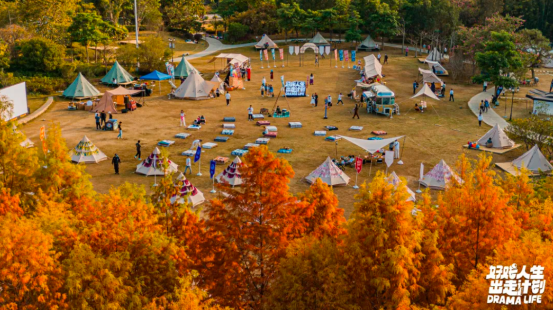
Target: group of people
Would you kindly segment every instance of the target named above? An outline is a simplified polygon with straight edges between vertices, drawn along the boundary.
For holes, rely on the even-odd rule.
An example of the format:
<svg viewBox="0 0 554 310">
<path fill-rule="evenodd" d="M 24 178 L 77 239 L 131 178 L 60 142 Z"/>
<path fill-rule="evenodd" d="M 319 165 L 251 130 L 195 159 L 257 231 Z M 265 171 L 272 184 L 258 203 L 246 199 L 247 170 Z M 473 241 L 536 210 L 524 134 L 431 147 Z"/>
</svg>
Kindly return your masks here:
<svg viewBox="0 0 554 310">
<path fill-rule="evenodd" d="M 388 64 L 388 56 L 386 53 L 384 56 L 384 60 L 383 64 Z M 377 55 L 377 59 L 379 63 L 381 63 L 381 59 L 382 57 L 380 53 Z"/>
</svg>

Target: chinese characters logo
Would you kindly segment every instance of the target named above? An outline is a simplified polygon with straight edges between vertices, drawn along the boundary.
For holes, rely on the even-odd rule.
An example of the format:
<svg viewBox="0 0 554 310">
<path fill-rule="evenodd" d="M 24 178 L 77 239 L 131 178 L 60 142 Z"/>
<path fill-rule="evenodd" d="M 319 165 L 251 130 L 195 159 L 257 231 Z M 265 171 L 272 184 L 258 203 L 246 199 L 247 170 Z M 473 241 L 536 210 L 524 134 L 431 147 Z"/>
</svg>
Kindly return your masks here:
<svg viewBox="0 0 554 310">
<path fill-rule="evenodd" d="M 510 305 L 515 305 L 541 303 L 541 295 L 545 292 L 544 267 L 535 265 L 530 268 L 530 274 L 526 272 L 526 266 L 524 265 L 519 273 L 516 263 L 509 266 L 504 266 L 500 265 L 494 266 L 490 266 L 490 272 L 485 278 L 490 281 L 489 294 L 487 298 L 487 303 Z"/>
</svg>

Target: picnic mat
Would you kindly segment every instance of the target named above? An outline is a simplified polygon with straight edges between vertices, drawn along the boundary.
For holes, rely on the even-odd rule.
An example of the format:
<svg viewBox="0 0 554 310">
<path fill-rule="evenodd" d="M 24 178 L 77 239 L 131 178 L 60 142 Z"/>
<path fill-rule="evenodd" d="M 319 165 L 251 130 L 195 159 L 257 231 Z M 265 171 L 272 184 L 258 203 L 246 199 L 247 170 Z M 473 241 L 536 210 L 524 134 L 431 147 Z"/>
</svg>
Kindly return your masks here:
<svg viewBox="0 0 554 310">
<path fill-rule="evenodd" d="M 223 120 L 225 122 L 234 122 L 236 121 L 235 118 L 236 117 L 224 117 Z"/>
<path fill-rule="evenodd" d="M 181 156 L 182 155 L 187 156 L 194 156 L 196 154 L 196 150 L 189 150 L 182 152 Z"/>
<path fill-rule="evenodd" d="M 372 131 L 371 133 L 375 135 L 387 135 L 387 132 L 385 131 Z"/>
<path fill-rule="evenodd" d="M 290 129 L 291 128 L 302 128 L 302 123 L 300 122 L 289 122 Z"/>
<path fill-rule="evenodd" d="M 326 136 L 326 133 L 328 132 L 324 131 L 315 131 L 314 134 L 316 136 Z"/>
<path fill-rule="evenodd" d="M 174 136 L 177 138 L 184 139 L 190 136 L 192 134 L 184 133 L 179 133 Z"/>
<path fill-rule="evenodd" d="M 326 129 L 330 131 L 338 130 L 338 127 L 334 126 L 325 126 Z"/>
<path fill-rule="evenodd" d="M 257 144 L 263 144 L 267 145 L 269 143 L 270 139 L 268 138 L 259 138 L 254 142 Z"/>
<path fill-rule="evenodd" d="M 219 136 L 215 138 L 214 141 L 219 142 L 227 142 L 229 138 L 227 137 L 226 137 Z"/>
<path fill-rule="evenodd" d="M 248 152 L 248 150 L 238 149 L 237 149 L 233 151 L 232 150 L 231 155 L 238 156 L 242 156 Z"/>
<path fill-rule="evenodd" d="M 265 121 L 265 120 L 263 121 L 258 121 L 257 120 L 256 125 L 261 126 L 265 126 L 270 125 L 270 121 Z"/>
<path fill-rule="evenodd" d="M 163 140 L 159 142 L 158 143 L 157 145 L 165 147 L 169 147 L 169 146 L 174 144 L 176 142 L 172 140 Z"/>
<path fill-rule="evenodd" d="M 479 146 L 479 149 L 473 148 L 468 148 L 468 146 L 467 144 L 462 147 L 467 148 L 473 150 L 481 151 L 485 151 L 497 154 L 503 154 L 512 150 L 520 147 L 522 145 L 520 144 L 516 144 L 514 147 L 505 149 L 497 148 L 488 148 L 482 145 Z"/>
<path fill-rule="evenodd" d="M 258 147 L 261 145 L 254 143 L 248 143 L 242 148 L 246 150 L 247 150 L 254 147 Z"/>
<path fill-rule="evenodd" d="M 198 130 L 202 127 L 199 125 L 190 125 L 186 128 L 189 129 L 194 130 Z"/>
<path fill-rule="evenodd" d="M 277 127 L 275 126 L 267 126 L 265 127 L 266 131 L 267 132 L 277 132 Z"/>
<path fill-rule="evenodd" d="M 228 162 L 229 158 L 227 157 L 218 156 L 214 158 L 214 160 L 216 163 L 217 164 L 224 164 Z"/>
<path fill-rule="evenodd" d="M 283 153 L 288 154 L 292 153 L 293 149 L 287 148 L 282 148 L 277 151 L 279 153 Z"/>
<path fill-rule="evenodd" d="M 228 129 L 224 129 L 221 133 L 224 135 L 232 135 L 234 134 L 234 130 Z"/>
<path fill-rule="evenodd" d="M 264 115 L 262 114 L 253 114 L 253 119 L 264 119 Z"/>
<path fill-rule="evenodd" d="M 228 129 L 235 129 L 235 125 L 234 123 L 230 124 L 225 123 L 224 125 L 223 123 L 223 128 Z"/>
<path fill-rule="evenodd" d="M 202 148 L 207 149 L 211 149 L 217 147 L 217 143 L 209 142 L 207 142 L 202 144 Z"/>
<path fill-rule="evenodd" d="M 354 131 L 359 131 L 363 130 L 363 127 L 361 126 L 351 126 L 349 129 L 349 130 Z"/>
<path fill-rule="evenodd" d="M 327 141 L 338 141 L 342 139 L 341 137 L 335 136 L 329 136 L 324 139 Z"/>
</svg>

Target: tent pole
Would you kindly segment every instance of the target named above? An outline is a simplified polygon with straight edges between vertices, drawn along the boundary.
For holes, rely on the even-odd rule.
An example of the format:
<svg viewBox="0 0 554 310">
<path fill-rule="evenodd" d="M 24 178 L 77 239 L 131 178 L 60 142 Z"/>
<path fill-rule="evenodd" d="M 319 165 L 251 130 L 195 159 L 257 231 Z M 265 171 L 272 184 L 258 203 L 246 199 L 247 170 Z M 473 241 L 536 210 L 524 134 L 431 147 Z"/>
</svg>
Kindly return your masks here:
<svg viewBox="0 0 554 310">
<path fill-rule="evenodd" d="M 404 136 L 404 137 L 401 150 L 400 153 L 400 157 L 398 162 L 399 164 L 401 163 L 403 164 L 402 158 L 403 152 L 405 145 L 406 136 Z"/>
<path fill-rule="evenodd" d="M 373 161 L 373 155 L 374 154 L 370 153 L 369 152 L 371 160 L 370 161 L 370 165 L 368 178 L 370 178 L 371 174 L 371 170 Z"/>
</svg>

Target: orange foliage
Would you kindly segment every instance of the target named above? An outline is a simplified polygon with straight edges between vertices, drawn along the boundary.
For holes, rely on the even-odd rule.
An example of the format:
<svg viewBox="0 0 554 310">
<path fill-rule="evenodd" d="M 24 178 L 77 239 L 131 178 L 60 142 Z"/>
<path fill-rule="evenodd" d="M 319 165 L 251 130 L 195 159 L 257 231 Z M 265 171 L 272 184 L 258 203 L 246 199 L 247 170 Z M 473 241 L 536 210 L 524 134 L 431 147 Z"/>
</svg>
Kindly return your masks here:
<svg viewBox="0 0 554 310">
<path fill-rule="evenodd" d="M 18 217 L 23 215 L 23 211 L 19 205 L 20 201 L 18 196 L 13 196 L 3 187 L 0 191 L 0 217 L 4 216 L 9 213 L 10 213 Z"/>
</svg>

